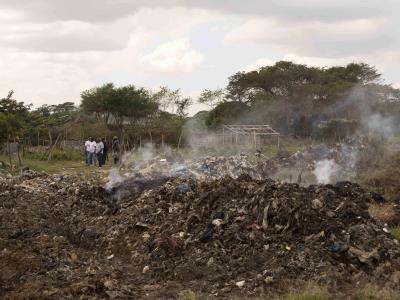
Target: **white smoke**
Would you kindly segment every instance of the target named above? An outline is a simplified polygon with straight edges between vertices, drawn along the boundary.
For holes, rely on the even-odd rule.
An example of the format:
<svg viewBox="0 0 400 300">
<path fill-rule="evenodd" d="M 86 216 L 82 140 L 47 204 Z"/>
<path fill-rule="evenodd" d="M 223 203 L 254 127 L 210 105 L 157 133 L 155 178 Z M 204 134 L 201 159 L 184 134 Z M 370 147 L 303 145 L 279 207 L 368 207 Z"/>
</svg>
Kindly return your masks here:
<svg viewBox="0 0 400 300">
<path fill-rule="evenodd" d="M 373 133 L 378 134 L 382 136 L 387 139 L 392 138 L 395 134 L 396 128 L 394 119 L 391 117 L 382 116 L 381 114 L 373 114 L 363 119 L 363 123 L 364 127 L 368 130 L 369 133 Z"/>
<path fill-rule="evenodd" d="M 120 172 L 118 168 L 112 168 L 109 173 L 108 175 L 107 182 L 105 186 L 105 188 L 107 191 L 111 191 L 112 188 L 116 185 L 123 182 L 125 177 L 121 176 Z"/>
<path fill-rule="evenodd" d="M 314 171 L 313 172 L 319 184 L 326 184 L 331 183 L 332 178 L 340 171 L 340 166 L 332 159 L 325 159 L 320 161 L 316 162 Z"/>
<path fill-rule="evenodd" d="M 147 163 L 154 159 L 156 155 L 156 151 L 152 143 L 146 143 L 139 151 L 140 157 L 141 155 L 141 160 L 145 163 Z"/>
</svg>

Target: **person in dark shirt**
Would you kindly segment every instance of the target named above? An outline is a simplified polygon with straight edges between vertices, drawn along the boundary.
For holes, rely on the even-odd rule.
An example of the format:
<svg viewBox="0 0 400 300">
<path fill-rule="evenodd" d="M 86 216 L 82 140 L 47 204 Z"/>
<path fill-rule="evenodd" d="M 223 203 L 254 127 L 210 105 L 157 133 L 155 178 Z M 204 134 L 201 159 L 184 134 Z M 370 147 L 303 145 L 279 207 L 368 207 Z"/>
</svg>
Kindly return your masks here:
<svg viewBox="0 0 400 300">
<path fill-rule="evenodd" d="M 119 162 L 120 150 L 120 146 L 119 142 L 118 137 L 114 136 L 113 138 L 112 145 L 112 155 L 114 163 L 115 164 L 117 164 Z"/>
<path fill-rule="evenodd" d="M 103 146 L 104 144 L 103 152 L 102 161 L 102 165 L 106 165 L 105 164 L 108 159 L 108 146 L 106 141 L 105 138 L 102 138 Z"/>
</svg>

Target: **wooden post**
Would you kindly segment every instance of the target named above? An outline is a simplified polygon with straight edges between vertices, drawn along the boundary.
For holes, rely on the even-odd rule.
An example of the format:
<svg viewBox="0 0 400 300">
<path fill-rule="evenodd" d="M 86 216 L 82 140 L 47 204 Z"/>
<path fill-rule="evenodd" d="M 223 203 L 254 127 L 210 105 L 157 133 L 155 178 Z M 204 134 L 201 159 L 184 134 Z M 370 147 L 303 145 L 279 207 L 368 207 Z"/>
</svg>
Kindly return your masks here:
<svg viewBox="0 0 400 300">
<path fill-rule="evenodd" d="M 20 168 L 22 164 L 20 153 L 20 139 L 17 137 L 15 140 L 15 141 L 17 145 L 17 154 L 19 165 Z"/>
<path fill-rule="evenodd" d="M 9 134 L 7 141 L 7 151 L 9 159 L 10 166 L 11 170 L 12 168 L 13 170 L 12 163 L 11 148 L 9 140 L 10 140 L 10 136 Z"/>
<path fill-rule="evenodd" d="M 280 148 L 280 135 L 278 135 L 278 151 Z"/>
<path fill-rule="evenodd" d="M 254 144 L 255 150 L 257 147 L 257 138 L 255 130 L 253 130 L 253 134 Z"/>
<path fill-rule="evenodd" d="M 64 148 L 68 147 L 67 146 L 67 128 L 65 128 L 65 139 Z"/>
<path fill-rule="evenodd" d="M 225 134 L 224 125 L 223 128 L 223 145 L 225 145 Z"/>
<path fill-rule="evenodd" d="M 178 142 L 177 148 L 180 149 L 181 142 L 182 136 L 182 131 L 181 131 Z"/>
<path fill-rule="evenodd" d="M 47 161 L 50 161 L 52 153 L 58 141 L 61 134 L 58 134 L 58 135 L 55 142 L 50 148 L 48 156 Z"/>
</svg>

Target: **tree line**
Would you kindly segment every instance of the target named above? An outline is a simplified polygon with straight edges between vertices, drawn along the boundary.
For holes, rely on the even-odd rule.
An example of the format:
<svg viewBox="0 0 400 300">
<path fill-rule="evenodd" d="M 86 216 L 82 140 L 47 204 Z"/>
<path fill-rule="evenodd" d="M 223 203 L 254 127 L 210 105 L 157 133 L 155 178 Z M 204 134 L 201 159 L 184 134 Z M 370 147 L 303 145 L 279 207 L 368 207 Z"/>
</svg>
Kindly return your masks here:
<svg viewBox="0 0 400 300">
<path fill-rule="evenodd" d="M 0 142 L 12 142 L 18 139 L 30 145 L 41 145 L 45 139 L 48 145 L 53 145 L 62 139 L 71 139 L 82 140 L 89 136 L 109 136 L 117 135 L 130 147 L 140 144 L 145 140 L 160 144 L 165 143 L 176 146 L 184 145 L 183 129 L 192 132 L 219 131 L 223 124 L 270 124 L 282 134 L 300 137 L 325 138 L 342 138 L 358 130 L 366 116 L 377 114 L 394 119 L 400 125 L 400 91 L 389 85 L 383 83 L 381 76 L 374 67 L 364 63 L 351 63 L 345 66 L 325 67 L 312 67 L 285 61 L 281 61 L 271 66 L 266 66 L 253 71 L 239 72 L 230 76 L 227 87 L 215 90 L 204 89 L 197 101 L 208 105 L 209 110 L 200 112 L 192 117 L 187 117 L 187 109 L 193 102 L 192 98 L 183 96 L 180 90 L 174 90 L 164 87 L 154 91 L 132 85 L 118 87 L 109 83 L 82 92 L 79 107 L 70 102 L 54 105 L 45 105 L 35 108 L 15 99 L 13 90 L 0 100 Z"/>
<path fill-rule="evenodd" d="M 301 137 L 326 138 L 342 138 L 359 130 L 365 120 L 373 114 L 377 114 L 394 119 L 396 124 L 400 124 L 400 90 L 383 83 L 381 76 L 374 67 L 364 63 L 351 63 L 346 66 L 322 67 L 312 67 L 285 61 L 281 61 L 271 66 L 266 66 L 254 71 L 244 72 L 239 72 L 229 77 L 228 85 L 224 89 L 212 90 L 204 90 L 199 97 L 200 102 L 209 105 L 210 111 L 197 114 L 193 129 L 199 128 L 216 129 L 220 128 L 222 124 L 270 124 L 283 134 Z"/>
</svg>

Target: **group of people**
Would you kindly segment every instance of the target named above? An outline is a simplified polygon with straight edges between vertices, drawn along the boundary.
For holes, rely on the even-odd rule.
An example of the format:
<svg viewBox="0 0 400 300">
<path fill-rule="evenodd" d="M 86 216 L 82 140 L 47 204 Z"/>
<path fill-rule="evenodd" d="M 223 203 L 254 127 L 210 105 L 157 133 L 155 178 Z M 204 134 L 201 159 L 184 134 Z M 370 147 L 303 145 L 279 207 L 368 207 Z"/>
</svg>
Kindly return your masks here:
<svg viewBox="0 0 400 300">
<path fill-rule="evenodd" d="M 101 167 L 105 164 L 108 159 L 108 145 L 105 138 L 99 138 L 96 140 L 90 136 L 89 138 L 85 143 L 85 159 L 86 165 L 93 165 Z M 112 151 L 112 157 L 115 165 L 119 160 L 120 147 L 119 146 L 119 141 L 117 137 L 114 137 L 111 145 Z"/>
</svg>

